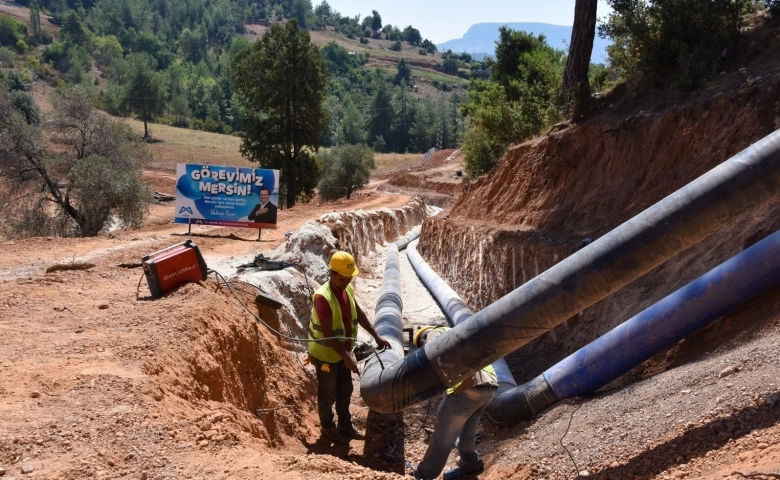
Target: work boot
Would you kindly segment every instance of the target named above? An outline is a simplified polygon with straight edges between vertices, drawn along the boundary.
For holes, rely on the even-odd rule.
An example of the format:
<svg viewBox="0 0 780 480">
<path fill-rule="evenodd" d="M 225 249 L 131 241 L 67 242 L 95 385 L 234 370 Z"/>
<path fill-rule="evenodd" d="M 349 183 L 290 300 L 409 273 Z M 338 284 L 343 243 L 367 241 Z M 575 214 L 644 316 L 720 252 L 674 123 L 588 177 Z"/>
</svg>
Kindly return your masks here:
<svg viewBox="0 0 780 480">
<path fill-rule="evenodd" d="M 484 463 L 482 459 L 477 460 L 472 462 L 465 462 L 459 458 L 457 462 L 458 467 L 461 468 L 462 472 L 464 476 L 476 474 L 481 473 L 484 469 Z"/>
<path fill-rule="evenodd" d="M 352 424 L 349 424 L 347 427 L 343 428 L 340 427 L 339 430 L 340 435 L 347 438 L 358 440 L 365 440 L 365 433 L 358 429 Z"/>
<path fill-rule="evenodd" d="M 340 434 L 338 429 L 334 426 L 335 427 L 321 427 L 320 431 L 321 431 L 322 436 L 329 439 L 335 443 L 340 444 L 345 444 L 348 440 Z"/>
</svg>

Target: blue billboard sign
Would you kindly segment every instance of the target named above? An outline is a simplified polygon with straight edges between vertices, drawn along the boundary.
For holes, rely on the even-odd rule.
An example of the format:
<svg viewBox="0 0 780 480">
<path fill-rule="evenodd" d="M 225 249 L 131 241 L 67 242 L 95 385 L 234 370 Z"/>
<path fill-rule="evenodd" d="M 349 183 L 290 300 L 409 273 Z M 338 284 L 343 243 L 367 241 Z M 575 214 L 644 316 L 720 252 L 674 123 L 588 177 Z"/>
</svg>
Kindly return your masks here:
<svg viewBox="0 0 780 480">
<path fill-rule="evenodd" d="M 176 206 L 175 223 L 227 226 L 253 228 L 276 228 L 277 218 L 279 170 L 232 167 L 210 165 L 176 164 Z"/>
</svg>

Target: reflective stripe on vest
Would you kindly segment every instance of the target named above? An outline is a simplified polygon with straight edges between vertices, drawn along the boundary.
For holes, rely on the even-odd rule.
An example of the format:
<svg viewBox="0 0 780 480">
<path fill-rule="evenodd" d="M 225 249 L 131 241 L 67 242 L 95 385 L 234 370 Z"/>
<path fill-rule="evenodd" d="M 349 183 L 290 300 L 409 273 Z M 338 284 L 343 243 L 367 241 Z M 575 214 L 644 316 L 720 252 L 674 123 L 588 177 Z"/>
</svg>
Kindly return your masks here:
<svg viewBox="0 0 780 480">
<path fill-rule="evenodd" d="M 332 337 L 345 337 L 346 334 L 340 305 L 328 281 L 317 290 L 312 298 L 314 304 L 314 298 L 318 295 L 322 296 L 328 303 L 331 309 L 332 323 Z M 330 347 L 324 342 L 317 342 L 309 341 L 308 346 L 309 354 L 321 361 L 328 363 L 337 363 L 343 359 L 336 350 Z M 354 348 L 358 327 L 356 302 L 355 302 L 353 285 L 349 284 L 346 289 L 348 300 L 350 304 L 352 329 L 351 336 L 352 340 L 352 347 Z M 313 305 L 308 336 L 309 340 L 325 339 L 322 329 L 316 310 Z M 347 339 L 340 339 L 339 342 L 344 346 Z"/>
</svg>

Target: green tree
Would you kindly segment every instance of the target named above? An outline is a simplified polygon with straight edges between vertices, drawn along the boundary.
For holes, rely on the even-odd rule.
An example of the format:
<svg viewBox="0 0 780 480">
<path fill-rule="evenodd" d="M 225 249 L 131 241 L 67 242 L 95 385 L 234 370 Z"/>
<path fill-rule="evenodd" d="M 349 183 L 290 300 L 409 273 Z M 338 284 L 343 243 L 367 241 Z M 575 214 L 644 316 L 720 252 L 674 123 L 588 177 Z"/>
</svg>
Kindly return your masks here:
<svg viewBox="0 0 780 480">
<path fill-rule="evenodd" d="M 33 0 L 30 4 L 29 9 L 30 22 L 31 36 L 35 44 L 41 43 L 41 33 L 40 8 L 37 1 Z"/>
<path fill-rule="evenodd" d="M 294 207 L 298 195 L 304 198 L 312 195 L 319 179 L 315 160 L 309 151 L 318 151 L 319 142 L 327 122 L 327 116 L 323 104 L 325 93 L 326 73 L 323 60 L 317 47 L 312 43 L 308 32 L 299 30 L 297 21 L 292 19 L 284 25 L 275 25 L 249 49 L 240 51 L 236 56 L 230 69 L 230 77 L 238 94 L 244 99 L 246 106 L 244 129 L 246 135 L 241 146 L 242 155 L 266 168 L 280 169 L 280 182 L 285 190 L 287 208 Z"/>
<path fill-rule="evenodd" d="M 517 102 L 508 101 L 504 87 L 494 82 L 480 82 L 474 84 L 475 88 L 468 93 L 472 101 L 463 109 L 469 116 L 469 130 L 465 133 L 462 148 L 464 152 L 464 167 L 470 175 L 477 176 L 488 172 L 497 164 L 500 158 L 506 151 L 509 144 L 521 141 L 524 137 L 524 133 L 519 126 L 522 122 L 522 110 Z"/>
<path fill-rule="evenodd" d="M 126 107 L 131 111 L 140 115 L 144 123 L 144 138 L 149 138 L 148 123 L 153 113 L 159 113 L 164 109 L 165 88 L 163 75 L 155 71 L 156 60 L 148 54 L 141 53 L 128 55 L 128 70 L 126 88 Z"/>
<path fill-rule="evenodd" d="M 13 222 L 18 235 L 34 235 L 49 234 L 94 236 L 103 228 L 112 214 L 124 226 L 135 226 L 140 224 L 146 212 L 146 206 L 151 197 L 149 189 L 140 179 L 141 170 L 150 157 L 145 145 L 124 122 L 112 120 L 94 109 L 95 92 L 84 86 L 74 86 L 57 93 L 53 98 L 53 117 L 43 130 L 27 123 L 22 113 L 15 109 L 8 93 L 0 89 L 0 168 L 9 180 L 2 194 L 7 216 Z M 43 146 L 49 142 L 58 146 L 50 152 Z"/>
<path fill-rule="evenodd" d="M 375 168 L 374 153 L 367 145 L 345 145 L 340 147 L 336 147 L 322 152 L 319 156 L 323 166 L 323 175 L 318 187 L 320 197 L 324 200 L 329 201 L 345 197 L 349 199 L 354 191 L 361 188 L 367 184 L 371 171 Z"/>
<path fill-rule="evenodd" d="M 373 9 L 372 13 L 371 22 L 371 27 L 374 32 L 379 32 L 382 28 L 382 21 L 381 17 L 377 11 Z"/>
<path fill-rule="evenodd" d="M 418 45 L 422 42 L 422 37 L 418 29 L 414 28 L 410 25 L 404 29 L 402 34 L 403 40 L 407 42 L 412 45 Z"/>
<path fill-rule="evenodd" d="M 82 21 L 77 12 L 69 9 L 63 17 L 62 25 L 59 32 L 59 35 L 62 40 L 71 45 L 79 45 L 85 47 L 89 45 L 90 39 L 89 31 Z"/>
<path fill-rule="evenodd" d="M 411 82 L 411 69 L 405 59 L 401 58 L 397 66 L 397 73 L 393 83 L 397 85 L 409 85 Z"/>
<path fill-rule="evenodd" d="M 695 87 L 706 77 L 716 72 L 722 59 L 721 52 L 726 48 L 732 46 L 739 36 L 743 14 L 755 5 L 754 0 L 735 0 L 723 1 L 699 0 L 607 0 L 613 10 L 606 22 L 599 24 L 599 35 L 613 39 L 613 44 L 608 50 L 610 64 L 626 75 L 639 73 L 652 78 L 674 76 L 673 86 L 681 90 L 688 90 Z"/>
<path fill-rule="evenodd" d="M 386 83 L 383 78 L 377 80 L 379 84 L 372 100 L 371 107 L 371 114 L 369 124 L 370 138 L 375 139 L 381 137 L 383 145 L 376 147 L 376 151 L 382 151 L 384 144 L 384 139 L 388 137 L 391 130 L 393 119 L 393 114 L 392 99 Z"/>
<path fill-rule="evenodd" d="M 343 105 L 342 115 L 339 124 L 339 140 L 344 143 L 349 144 L 366 144 L 368 133 L 366 127 L 366 123 L 361 112 L 358 109 L 350 96 L 346 96 L 342 103 Z"/>
<path fill-rule="evenodd" d="M 110 72 L 116 63 L 123 58 L 124 51 L 118 39 L 113 35 L 95 37 L 94 42 L 95 48 L 93 54 L 99 67 L 108 72 Z"/>
</svg>

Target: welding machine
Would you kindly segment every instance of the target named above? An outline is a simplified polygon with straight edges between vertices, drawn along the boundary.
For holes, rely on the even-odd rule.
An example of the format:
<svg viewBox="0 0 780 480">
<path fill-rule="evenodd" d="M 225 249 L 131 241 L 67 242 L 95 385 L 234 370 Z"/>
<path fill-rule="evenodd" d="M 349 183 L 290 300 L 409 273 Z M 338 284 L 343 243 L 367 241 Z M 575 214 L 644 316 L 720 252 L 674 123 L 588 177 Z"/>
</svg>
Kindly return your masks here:
<svg viewBox="0 0 780 480">
<path fill-rule="evenodd" d="M 206 280 L 208 271 L 206 264 L 197 245 L 190 240 L 180 243 L 143 257 L 142 263 L 146 279 L 150 289 L 152 297 L 157 298 L 163 296 L 184 283 Z"/>
</svg>

